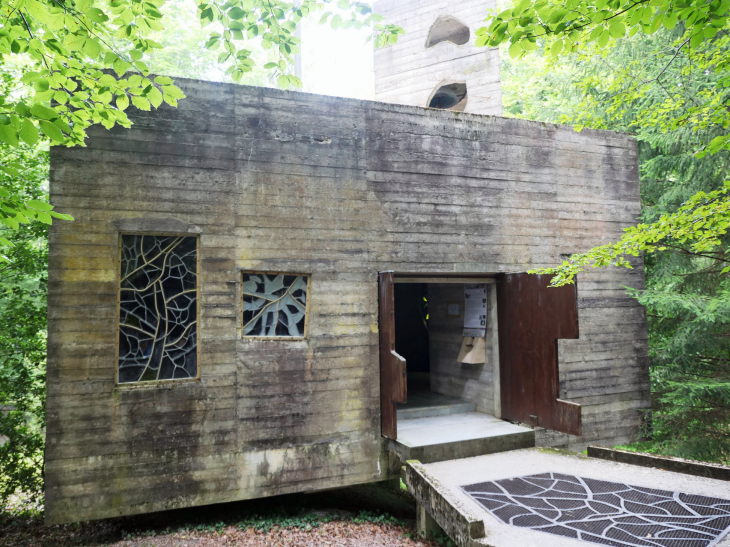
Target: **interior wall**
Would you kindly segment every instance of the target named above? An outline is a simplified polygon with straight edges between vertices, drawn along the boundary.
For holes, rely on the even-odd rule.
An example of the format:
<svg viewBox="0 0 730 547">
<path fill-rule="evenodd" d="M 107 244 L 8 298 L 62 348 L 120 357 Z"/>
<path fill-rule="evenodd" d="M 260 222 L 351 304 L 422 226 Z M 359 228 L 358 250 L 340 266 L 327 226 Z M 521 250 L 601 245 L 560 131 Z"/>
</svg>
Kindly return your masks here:
<svg viewBox="0 0 730 547">
<path fill-rule="evenodd" d="M 491 284 L 487 286 L 488 305 L 487 314 L 486 353 L 485 364 L 464 364 L 457 361 L 463 338 L 464 304 L 464 284 L 428 284 L 430 359 L 431 373 L 430 378 L 432 391 L 451 397 L 457 397 L 475 403 L 478 411 L 495 415 L 495 387 L 498 387 L 498 349 L 494 344 L 496 332 L 496 296 L 495 285 Z M 458 304 L 458 315 L 448 315 L 449 304 Z M 496 376 L 497 385 L 493 382 Z"/>
</svg>

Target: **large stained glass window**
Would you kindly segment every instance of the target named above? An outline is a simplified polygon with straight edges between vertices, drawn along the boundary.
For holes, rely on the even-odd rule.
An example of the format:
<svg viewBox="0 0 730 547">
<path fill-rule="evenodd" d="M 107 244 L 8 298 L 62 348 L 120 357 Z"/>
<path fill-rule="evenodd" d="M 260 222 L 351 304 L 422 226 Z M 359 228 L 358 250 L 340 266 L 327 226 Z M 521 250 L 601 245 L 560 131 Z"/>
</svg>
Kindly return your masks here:
<svg viewBox="0 0 730 547">
<path fill-rule="evenodd" d="M 197 237 L 145 235 L 121 235 L 118 383 L 122 384 L 165 380 L 198 378 L 198 252 Z"/>
<path fill-rule="evenodd" d="M 309 292 L 309 275 L 265 273 L 243 273 L 243 337 L 288 338 L 302 338 L 306 337 L 307 317 L 307 307 Z"/>
</svg>

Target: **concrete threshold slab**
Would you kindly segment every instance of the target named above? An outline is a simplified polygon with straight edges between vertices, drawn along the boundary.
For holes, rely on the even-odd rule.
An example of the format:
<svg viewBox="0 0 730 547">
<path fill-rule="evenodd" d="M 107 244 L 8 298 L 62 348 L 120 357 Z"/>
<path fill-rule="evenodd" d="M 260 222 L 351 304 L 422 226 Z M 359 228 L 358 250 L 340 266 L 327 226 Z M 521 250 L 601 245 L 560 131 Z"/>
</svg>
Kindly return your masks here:
<svg viewBox="0 0 730 547">
<path fill-rule="evenodd" d="M 558 473 L 646 488 L 725 499 L 730 499 L 730 482 L 620 463 L 593 459 L 581 454 L 568 454 L 551 449 L 534 448 L 427 464 L 410 461 L 406 468 L 406 485 L 418 502 L 454 540 L 461 547 L 588 547 L 600 544 L 509 525 L 495 517 L 464 491 L 462 487 L 479 483 L 546 473 Z M 730 547 L 730 535 L 709 544 L 713 547 Z"/>
<path fill-rule="evenodd" d="M 394 444 L 396 450 L 404 461 L 415 459 L 423 463 L 428 463 L 475 456 L 535 446 L 535 435 L 533 430 L 504 421 L 483 413 L 469 412 L 465 413 L 420 418 L 398 421 L 398 437 Z"/>
<path fill-rule="evenodd" d="M 398 404 L 397 413 L 397 417 L 398 421 L 446 415 L 467 413 L 476 411 L 476 404 L 457 399 L 444 398 L 444 401 L 440 401 L 436 404 L 427 404 L 421 405 L 409 403 L 403 404 Z"/>
</svg>

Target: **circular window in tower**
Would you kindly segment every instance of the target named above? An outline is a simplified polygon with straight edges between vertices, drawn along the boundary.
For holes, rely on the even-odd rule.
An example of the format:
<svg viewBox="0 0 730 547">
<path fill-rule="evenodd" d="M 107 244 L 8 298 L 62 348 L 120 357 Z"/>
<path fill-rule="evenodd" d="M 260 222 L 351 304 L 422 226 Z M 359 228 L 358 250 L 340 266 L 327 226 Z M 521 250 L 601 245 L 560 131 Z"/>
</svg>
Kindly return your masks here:
<svg viewBox="0 0 730 547">
<path fill-rule="evenodd" d="M 467 87 L 465 82 L 459 82 L 443 85 L 439 85 L 433 92 L 428 101 L 427 106 L 430 108 L 442 109 L 456 111 L 464 111 L 467 101 Z"/>
<path fill-rule="evenodd" d="M 448 16 L 439 16 L 430 29 L 425 46 L 427 49 L 443 42 L 450 42 L 459 46 L 468 43 L 470 36 L 470 30 L 465 24 L 454 17 Z"/>
</svg>

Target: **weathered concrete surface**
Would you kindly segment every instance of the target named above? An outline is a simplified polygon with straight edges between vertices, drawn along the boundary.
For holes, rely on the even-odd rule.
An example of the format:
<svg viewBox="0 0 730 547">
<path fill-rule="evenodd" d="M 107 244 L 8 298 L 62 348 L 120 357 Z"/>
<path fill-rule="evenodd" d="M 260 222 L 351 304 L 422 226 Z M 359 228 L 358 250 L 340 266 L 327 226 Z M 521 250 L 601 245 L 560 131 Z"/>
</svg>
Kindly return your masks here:
<svg viewBox="0 0 730 547">
<path fill-rule="evenodd" d="M 465 541 L 464 526 L 453 530 L 456 535 L 450 536 L 461 546 L 518 547 L 585 547 L 592 544 L 584 541 L 507 525 L 494 517 L 462 491 L 460 487 L 483 482 L 549 472 L 556 472 L 656 489 L 730 499 L 730 486 L 727 482 L 620 463 L 599 460 L 576 454 L 571 455 L 548 449 L 528 449 L 458 460 L 421 465 L 409 465 L 414 471 L 407 471 L 407 479 L 414 483 L 413 491 L 408 483 L 409 489 L 419 503 L 425 503 L 420 500 L 438 499 L 440 503 L 431 505 L 433 509 L 432 516 L 443 526 L 441 517 L 459 519 L 458 515 L 468 515 L 469 525 L 477 528 L 474 519 L 480 520 L 485 528 L 483 538 L 473 535 Z M 717 545 L 721 547 L 730 547 L 730 537 L 725 537 Z M 452 504 L 451 508 L 442 505 Z"/>
<path fill-rule="evenodd" d="M 447 486 L 442 485 L 439 480 L 430 473 L 424 465 L 417 461 L 411 461 L 406 464 L 405 479 L 408 490 L 416 499 L 419 510 L 430 515 L 447 535 L 460 546 L 468 545 L 474 540 L 485 537 L 485 529 L 480 511 L 474 511 L 473 507 L 466 505 L 454 495 L 453 490 Z M 425 515 L 421 515 L 421 519 L 426 520 Z"/>
<path fill-rule="evenodd" d="M 414 460 L 426 463 L 471 457 L 479 455 L 531 447 L 535 446 L 535 434 L 534 430 L 504 421 L 489 415 L 476 412 L 469 412 L 461 414 L 445 415 L 409 419 L 398 422 L 398 438 L 395 442 L 396 449 L 403 461 Z"/>
<path fill-rule="evenodd" d="M 720 480 L 730 481 L 730 467 L 722 465 L 679 458 L 662 456 L 597 446 L 588 446 L 587 453 L 589 457 L 630 464 L 640 466 L 649 467 Z"/>
<path fill-rule="evenodd" d="M 489 10 L 496 7 L 496 0 L 461 0 L 449 3 L 442 0 L 375 0 L 374 11 L 386 17 L 386 22 L 397 24 L 406 29 L 406 34 L 401 36 L 396 44 L 375 51 L 375 80 L 377 100 L 392 103 L 426 107 L 432 94 L 439 86 L 464 81 L 467 86 L 467 103 L 464 111 L 468 113 L 502 115 L 502 108 L 499 57 L 498 48 L 475 48 L 476 30 L 484 26 Z M 454 17 L 470 29 L 469 40 L 461 46 L 446 40 L 427 48 L 429 32 L 438 19 L 444 16 Z"/>
<path fill-rule="evenodd" d="M 128 111 L 135 125 L 130 129 L 93 127 L 86 148 L 52 148 L 50 182 L 51 202 L 77 220 L 53 224 L 50 234 L 48 339 L 47 518 L 50 523 L 93 519 L 327 488 L 388 479 L 398 470 L 380 435 L 377 312 L 377 272 L 470 273 L 513 272 L 560 263 L 561 256 L 615 240 L 639 213 L 636 142 L 630 136 L 507 119 L 240 86 L 177 80 L 187 97 L 176 110 L 165 106 L 153 112 Z M 156 228 L 199 234 L 201 279 L 200 382 L 115 388 L 117 325 L 118 245 L 120 231 L 145 232 Z M 549 437 L 552 444 L 582 448 L 591 443 L 617 444 L 629 441 L 649 400 L 645 313 L 621 286 L 643 287 L 643 266 L 637 261 L 635 270 L 599 270 L 579 276 L 580 339 L 559 342 L 561 398 L 583 404 L 584 437 Z M 241 269 L 308 273 L 312 275 L 309 338 L 298 341 L 249 340 L 241 338 Z"/>
</svg>

